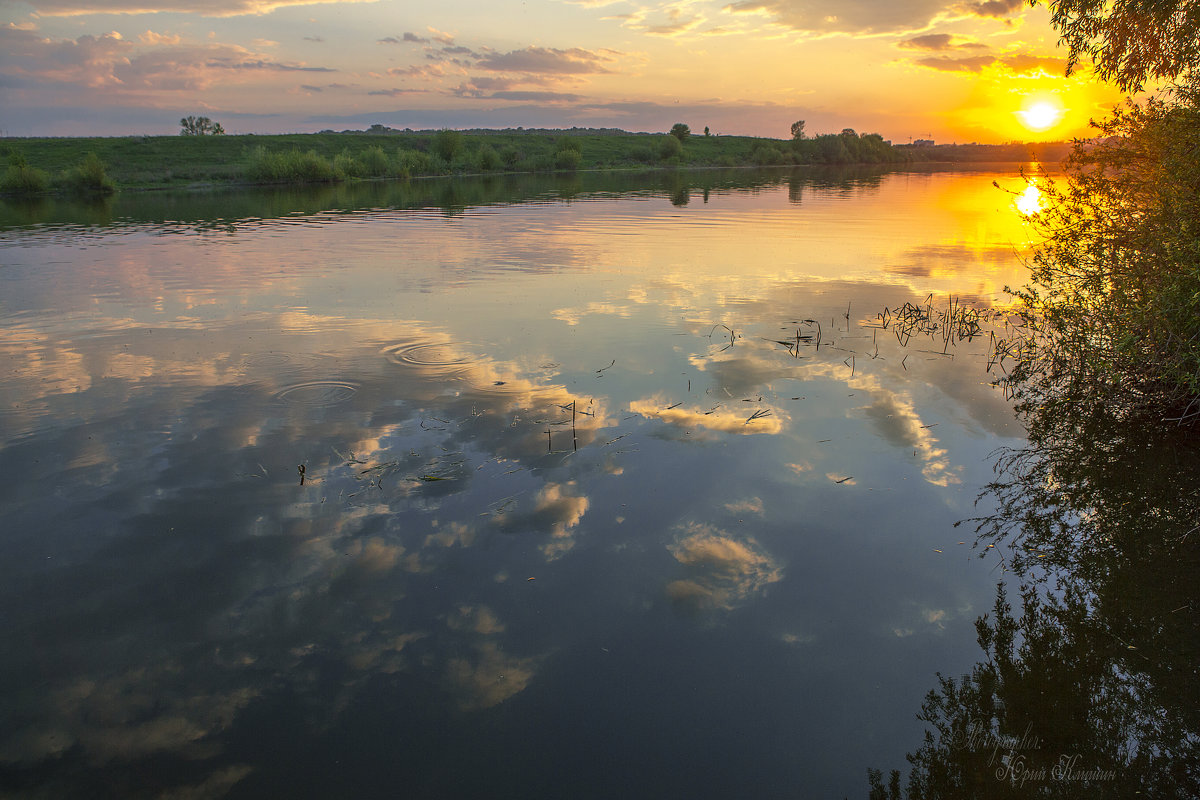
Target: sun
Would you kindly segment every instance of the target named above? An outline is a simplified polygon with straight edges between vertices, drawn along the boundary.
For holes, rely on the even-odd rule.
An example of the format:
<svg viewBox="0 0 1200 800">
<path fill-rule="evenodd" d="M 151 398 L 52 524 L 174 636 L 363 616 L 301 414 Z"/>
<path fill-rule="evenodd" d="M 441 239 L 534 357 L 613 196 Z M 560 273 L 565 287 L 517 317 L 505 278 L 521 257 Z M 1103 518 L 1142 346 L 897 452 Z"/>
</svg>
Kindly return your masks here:
<svg viewBox="0 0 1200 800">
<path fill-rule="evenodd" d="M 1023 108 L 1016 113 L 1026 128 L 1032 131 L 1041 132 L 1053 127 L 1061 120 L 1066 110 L 1055 101 L 1042 99 L 1030 102 Z"/>
</svg>

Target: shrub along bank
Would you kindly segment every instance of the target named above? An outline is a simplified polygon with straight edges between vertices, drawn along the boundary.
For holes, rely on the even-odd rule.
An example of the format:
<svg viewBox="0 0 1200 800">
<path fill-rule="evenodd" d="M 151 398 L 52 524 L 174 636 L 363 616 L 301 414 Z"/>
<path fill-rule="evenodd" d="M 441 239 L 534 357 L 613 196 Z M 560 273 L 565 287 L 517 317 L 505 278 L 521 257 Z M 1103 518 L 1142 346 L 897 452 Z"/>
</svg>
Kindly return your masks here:
<svg viewBox="0 0 1200 800">
<path fill-rule="evenodd" d="M 783 140 L 753 137 L 615 133 L 593 134 L 570 131 L 528 132 L 511 131 L 463 132 L 446 130 L 437 132 L 333 133 L 269 135 L 157 136 L 94 138 L 33 138 L 0 140 L 0 155 L 7 156 L 9 168 L 3 176 L 0 192 L 11 194 L 99 191 L 101 186 L 141 189 L 212 185 L 328 182 L 358 179 L 401 179 L 410 177 L 474 173 L 543 172 L 661 167 L 727 167 L 805 164 L 894 163 L 908 158 L 876 134 L 858 135 L 852 131 L 803 139 Z"/>
</svg>

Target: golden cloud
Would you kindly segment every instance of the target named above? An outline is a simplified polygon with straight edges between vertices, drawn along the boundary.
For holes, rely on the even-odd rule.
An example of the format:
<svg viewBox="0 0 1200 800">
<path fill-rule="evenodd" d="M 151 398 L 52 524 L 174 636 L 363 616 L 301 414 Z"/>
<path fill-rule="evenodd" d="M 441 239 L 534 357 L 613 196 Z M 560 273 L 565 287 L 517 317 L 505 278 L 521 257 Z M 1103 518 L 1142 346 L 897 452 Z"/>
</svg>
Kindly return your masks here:
<svg viewBox="0 0 1200 800">
<path fill-rule="evenodd" d="M 611 72 L 606 65 L 615 62 L 615 53 L 603 51 L 591 51 L 581 48 L 561 49 L 530 46 L 524 49 L 486 55 L 477 62 L 476 66 L 491 71 L 562 75 L 605 73 Z"/>
<path fill-rule="evenodd" d="M 139 41 L 144 44 L 153 46 L 158 45 L 178 45 L 181 41 L 181 36 L 172 34 L 160 34 L 148 29 L 138 37 Z"/>
<path fill-rule="evenodd" d="M 886 440 L 897 446 L 912 449 L 913 455 L 922 461 L 921 473 L 928 483 L 943 487 L 960 482 L 961 465 L 953 465 L 948 458 L 948 451 L 940 446 L 932 431 L 932 425 L 923 422 L 910 395 L 884 388 L 876 376 L 860 373 L 852 377 L 842 378 L 847 386 L 870 396 L 871 402 L 862 409 Z M 840 364 L 812 364 L 805 368 L 807 376 L 820 376 L 835 379 L 841 374 Z M 847 476 L 829 473 L 830 480 L 839 480 Z"/>
<path fill-rule="evenodd" d="M 39 16 L 86 16 L 107 14 L 133 15 L 167 13 L 195 14 L 208 17 L 225 17 L 268 14 L 278 9 L 287 7 L 342 3 L 370 3 L 378 0 L 212 0 L 208 2 L 192 2 L 172 0 L 152 6 L 130 0 L 97 0 L 93 2 L 79 2 L 75 0 L 27 0 Z"/>
<path fill-rule="evenodd" d="M 446 623 L 452 630 L 472 632 L 482 635 L 490 635 L 503 632 L 506 627 L 496 616 L 490 608 L 484 605 L 472 605 L 464 604 L 458 606 L 452 614 L 447 617 Z"/>
<path fill-rule="evenodd" d="M 774 23 L 800 32 L 822 34 L 871 34 L 914 31 L 924 29 L 945 10 L 943 0 L 915 0 L 915 2 L 897 3 L 890 0 L 740 0 L 722 8 L 725 13 L 744 15 L 755 14 L 764 16 Z"/>
<path fill-rule="evenodd" d="M 761 516 L 764 512 L 763 501 L 758 496 L 745 500 L 725 504 L 725 508 L 731 513 L 738 514 L 752 513 Z"/>
<path fill-rule="evenodd" d="M 781 409 L 765 404 L 756 404 L 735 410 L 718 407 L 706 409 L 699 407 L 687 407 L 672 404 L 662 397 L 657 396 L 631 402 L 629 408 L 631 412 L 658 419 L 682 429 L 700 428 L 718 432 L 742 434 L 776 434 L 782 431 L 784 422 L 788 417 Z"/>
<path fill-rule="evenodd" d="M 628 317 L 632 314 L 630 307 L 607 302 L 592 301 L 582 307 L 569 308 L 560 308 L 551 313 L 554 318 L 573 326 L 577 325 L 583 316 L 590 315 L 604 315 L 622 317 Z"/>
<path fill-rule="evenodd" d="M 667 595 L 674 602 L 692 609 L 730 609 L 767 586 L 782 579 L 782 567 L 751 538 L 739 539 L 719 529 L 696 523 L 684 527 L 682 537 L 668 548 L 678 562 L 689 570 L 687 577 L 669 583 L 666 588 Z"/>
<path fill-rule="evenodd" d="M 556 558 L 572 548 L 574 544 L 571 531 L 577 526 L 589 507 L 588 497 L 568 494 L 561 484 L 550 483 L 543 487 L 536 497 L 534 513 L 550 522 L 551 541 L 542 546 L 543 553 L 549 558 Z"/>
<path fill-rule="evenodd" d="M 459 705 L 464 710 L 476 710 L 488 708 L 500 704 L 525 689 L 535 676 L 539 659 L 510 657 L 494 642 L 489 640 L 480 644 L 472 658 L 454 658 L 448 662 L 447 677 L 460 691 Z"/>
</svg>

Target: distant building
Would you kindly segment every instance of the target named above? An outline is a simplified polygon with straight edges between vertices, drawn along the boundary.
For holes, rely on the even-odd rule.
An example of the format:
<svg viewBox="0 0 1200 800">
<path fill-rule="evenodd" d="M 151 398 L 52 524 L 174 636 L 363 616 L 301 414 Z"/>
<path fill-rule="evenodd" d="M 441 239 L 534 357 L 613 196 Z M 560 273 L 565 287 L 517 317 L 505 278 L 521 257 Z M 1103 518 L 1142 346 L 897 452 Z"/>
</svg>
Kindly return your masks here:
<svg viewBox="0 0 1200 800">
<path fill-rule="evenodd" d="M 917 139 L 913 141 L 913 145 L 920 147 L 920 146 L 931 147 L 935 145 L 935 141 L 927 139 Z"/>
</svg>

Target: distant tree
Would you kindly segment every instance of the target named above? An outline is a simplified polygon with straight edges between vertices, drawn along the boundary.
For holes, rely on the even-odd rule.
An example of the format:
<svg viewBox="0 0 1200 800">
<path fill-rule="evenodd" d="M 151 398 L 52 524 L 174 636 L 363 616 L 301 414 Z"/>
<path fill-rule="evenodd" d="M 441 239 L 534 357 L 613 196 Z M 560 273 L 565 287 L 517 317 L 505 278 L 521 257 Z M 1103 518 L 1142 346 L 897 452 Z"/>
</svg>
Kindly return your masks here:
<svg viewBox="0 0 1200 800">
<path fill-rule="evenodd" d="M 704 131 L 704 136 L 709 137 L 707 136 L 711 136 L 709 126 L 705 126 Z"/>
<path fill-rule="evenodd" d="M 857 134 L 855 130 L 851 128 L 844 128 L 841 132 L 841 136 L 848 138 L 857 138 Z"/>
<path fill-rule="evenodd" d="M 804 120 L 799 120 L 791 124 L 791 133 L 792 139 L 797 140 L 803 139 L 805 135 L 804 129 L 806 124 Z"/>
<path fill-rule="evenodd" d="M 681 123 L 675 123 L 670 130 L 670 135 L 673 136 L 682 143 L 684 141 L 690 136 L 690 130 L 688 125 Z"/>
<path fill-rule="evenodd" d="M 521 152 L 514 146 L 510 144 L 505 146 L 498 152 L 502 161 L 507 167 L 514 168 L 523 157 Z"/>
<path fill-rule="evenodd" d="M 180 120 L 181 130 L 179 135 L 222 135 L 226 133 L 221 123 L 216 123 L 207 117 L 202 116 L 198 117 L 189 115 Z"/>
<path fill-rule="evenodd" d="M 499 168 L 501 164 L 501 158 L 499 153 L 492 147 L 488 144 L 484 144 L 479 149 L 476 155 L 478 168 L 483 171 L 491 171 Z"/>
<path fill-rule="evenodd" d="M 555 169 L 572 171 L 577 169 L 582 160 L 581 152 L 575 149 L 565 148 L 556 151 L 554 155 L 554 165 Z"/>
<path fill-rule="evenodd" d="M 556 151 L 573 150 L 578 153 L 582 153 L 582 143 L 578 137 L 559 137 L 556 143 Z"/>
<path fill-rule="evenodd" d="M 774 144 L 768 144 L 764 142 L 759 142 L 755 147 L 751 155 L 754 163 L 765 166 L 792 163 L 790 157 Z"/>
<path fill-rule="evenodd" d="M 49 177 L 43 170 L 29 167 L 23 155 L 13 149 L 9 154 L 7 171 L 0 178 L 0 193 L 23 194 L 27 195 L 41 193 L 49 187 Z"/>
<path fill-rule="evenodd" d="M 854 160 L 846 145 L 847 137 L 830 134 L 817 137 L 818 149 L 820 160 L 826 163 L 848 163 Z"/>
<path fill-rule="evenodd" d="M 659 136 L 658 153 L 662 160 L 666 160 L 681 155 L 682 151 L 682 144 L 678 137 L 671 135 Z"/>
<path fill-rule="evenodd" d="M 434 152 L 448 162 L 452 160 L 454 156 L 462 147 L 462 135 L 457 131 L 446 129 L 442 129 L 433 136 L 432 144 L 432 148 Z"/>
<path fill-rule="evenodd" d="M 1030 5 L 1046 4 L 1051 11 L 1051 22 L 1068 46 L 1068 75 L 1084 56 L 1094 61 L 1098 76 L 1103 80 L 1114 83 L 1124 92 L 1138 92 L 1148 80 L 1160 78 L 1172 79 L 1195 72 L 1200 55 L 1200 6 L 1193 0 L 1060 0 L 1030 0 Z"/>
<path fill-rule="evenodd" d="M 115 190 L 115 184 L 106 174 L 105 166 L 95 153 L 89 152 L 78 165 L 68 170 L 64 178 L 64 184 L 76 192 L 84 194 L 112 194 Z"/>
<path fill-rule="evenodd" d="M 558 138 L 553 158 L 554 168 L 561 170 L 576 170 L 582 161 L 582 144 L 579 137 L 563 136 Z"/>
</svg>

